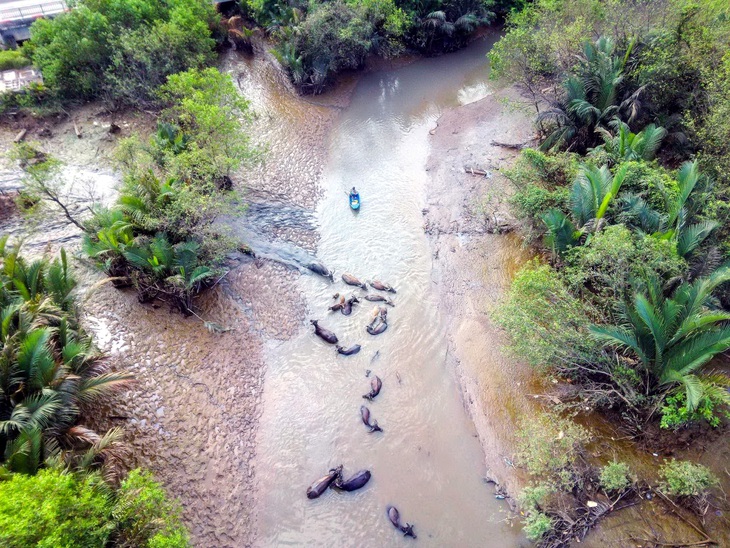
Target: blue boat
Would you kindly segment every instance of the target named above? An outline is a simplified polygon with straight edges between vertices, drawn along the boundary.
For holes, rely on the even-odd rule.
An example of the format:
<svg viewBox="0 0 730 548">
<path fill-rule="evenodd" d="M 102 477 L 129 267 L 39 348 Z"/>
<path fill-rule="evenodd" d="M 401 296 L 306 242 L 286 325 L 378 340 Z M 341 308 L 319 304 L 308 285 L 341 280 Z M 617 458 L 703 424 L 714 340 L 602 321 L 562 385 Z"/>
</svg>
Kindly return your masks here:
<svg viewBox="0 0 730 548">
<path fill-rule="evenodd" d="M 355 210 L 359 210 L 360 206 L 360 196 L 358 192 L 356 191 L 354 187 L 353 188 L 349 195 L 349 201 L 351 209 Z"/>
</svg>

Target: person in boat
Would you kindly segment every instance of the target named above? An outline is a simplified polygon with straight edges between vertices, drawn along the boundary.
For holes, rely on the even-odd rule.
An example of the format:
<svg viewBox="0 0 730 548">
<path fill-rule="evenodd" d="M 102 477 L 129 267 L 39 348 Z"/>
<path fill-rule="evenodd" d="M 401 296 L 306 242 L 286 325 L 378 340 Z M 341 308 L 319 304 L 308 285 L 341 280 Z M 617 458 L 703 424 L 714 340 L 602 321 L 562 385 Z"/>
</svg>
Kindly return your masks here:
<svg viewBox="0 0 730 548">
<path fill-rule="evenodd" d="M 350 196 L 358 196 L 358 193 L 355 187 L 352 187 L 350 194 Z"/>
</svg>

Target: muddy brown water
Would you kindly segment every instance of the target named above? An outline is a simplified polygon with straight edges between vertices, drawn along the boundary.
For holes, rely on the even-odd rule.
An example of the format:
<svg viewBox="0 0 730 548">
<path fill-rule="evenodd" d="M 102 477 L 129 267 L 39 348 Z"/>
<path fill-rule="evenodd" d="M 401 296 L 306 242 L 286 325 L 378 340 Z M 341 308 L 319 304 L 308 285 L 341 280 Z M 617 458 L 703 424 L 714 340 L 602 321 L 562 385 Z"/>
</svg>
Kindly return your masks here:
<svg viewBox="0 0 730 548">
<path fill-rule="evenodd" d="M 337 333 L 342 345 L 362 344 L 362 352 L 347 358 L 315 336 L 307 323 L 292 341 L 270 344 L 257 451 L 258 544 L 262 546 L 396 546 L 410 542 L 395 530 L 386 517 L 386 505 L 396 504 L 403 520 L 414 524 L 422 546 L 515 546 L 520 534 L 506 522 L 507 508 L 484 482 L 483 454 L 451 370 L 446 369 L 446 328 L 439 313 L 430 277 L 431 257 L 423 226 L 429 131 L 442 109 L 481 98 L 489 93 L 487 52 L 495 37 L 486 37 L 462 52 L 364 75 L 333 130 L 322 185 L 325 191 L 316 214 L 320 237 L 317 257 L 336 272 L 335 284 L 315 276 L 301 276 L 300 283 L 311 318 Z M 398 294 L 390 295 L 397 306 L 388 310 L 389 330 L 375 338 L 364 331 L 375 304 L 364 300 L 349 317 L 327 311 L 334 293 L 364 295 L 365 291 L 342 284 L 341 273 L 349 272 L 365 280 L 379 279 L 395 286 Z M 332 467 L 342 463 L 347 473 L 369 468 L 373 478 L 364 489 L 353 493 L 328 492 L 314 502 L 304 495 L 308 485 Z M 360 420 L 360 406 L 366 402 L 385 432 L 370 434 Z M 381 394 L 370 404 L 360 397 L 369 391 L 368 369 L 384 380 Z M 362 196 L 362 210 L 353 213 L 348 206 L 347 191 L 356 185 Z"/>
</svg>

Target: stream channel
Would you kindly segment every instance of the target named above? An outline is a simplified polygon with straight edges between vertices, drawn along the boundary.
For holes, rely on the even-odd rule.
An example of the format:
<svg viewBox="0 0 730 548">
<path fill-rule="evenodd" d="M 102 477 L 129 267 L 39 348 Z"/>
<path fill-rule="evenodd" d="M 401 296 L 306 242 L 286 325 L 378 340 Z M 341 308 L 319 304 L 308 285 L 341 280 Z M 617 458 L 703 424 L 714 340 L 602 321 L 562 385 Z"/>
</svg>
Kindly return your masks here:
<svg viewBox="0 0 730 548">
<path fill-rule="evenodd" d="M 264 546 L 298 545 L 375 547 L 406 545 L 414 541 L 403 537 L 386 518 L 386 505 L 397 505 L 403 520 L 414 524 L 420 546 L 514 546 L 520 543 L 519 529 L 506 522 L 507 505 L 495 499 L 492 487 L 484 483 L 484 456 L 452 371 L 446 367 L 446 328 L 437 307 L 437 295 L 431 279 L 432 257 L 423 225 L 427 178 L 428 134 L 443 109 L 477 100 L 490 93 L 487 52 L 497 37 L 488 36 L 455 54 L 417 61 L 405 67 L 368 73 L 360 79 L 349 106 L 341 113 L 331 134 L 325 171 L 321 181 L 324 194 L 317 208 L 316 223 L 319 232 L 318 259 L 335 271 L 335 284 L 315 275 L 300 276 L 299 286 L 308 307 L 308 317 L 298 336 L 286 342 L 272 342 L 267 349 L 267 369 L 256 456 L 258 544 Z M 395 286 L 394 308 L 388 308 L 389 328 L 381 335 L 371 336 L 365 330 L 376 304 L 361 299 L 350 317 L 328 310 L 334 293 L 363 296 L 366 291 L 343 284 L 340 277 L 346 271 L 364 280 L 378 279 Z M 314 501 L 304 495 L 311 482 L 341 463 L 346 477 L 361 469 L 370 469 L 372 478 L 365 488 L 348 494 L 330 490 Z M 362 344 L 360 354 L 343 357 L 314 334 L 308 319 L 319 319 L 321 325 L 335 332 L 343 346 Z M 359 407 L 366 403 L 385 432 L 371 434 L 361 421 Z M 382 392 L 371 404 L 361 397 L 369 391 L 368 369 L 383 380 Z M 348 208 L 347 191 L 355 185 L 363 198 L 360 212 Z"/>
</svg>

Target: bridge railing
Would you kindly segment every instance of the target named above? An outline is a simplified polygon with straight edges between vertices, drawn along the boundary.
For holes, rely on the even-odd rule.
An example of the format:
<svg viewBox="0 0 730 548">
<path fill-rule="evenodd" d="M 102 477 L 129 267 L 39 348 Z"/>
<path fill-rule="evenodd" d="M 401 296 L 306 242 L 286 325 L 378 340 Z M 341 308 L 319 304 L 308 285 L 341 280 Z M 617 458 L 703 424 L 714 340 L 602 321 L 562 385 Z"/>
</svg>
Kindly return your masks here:
<svg viewBox="0 0 730 548">
<path fill-rule="evenodd" d="M 69 9 L 63 0 L 48 2 L 21 7 L 0 9 L 0 26 L 7 26 L 24 22 L 46 16 L 56 15 Z"/>
</svg>

